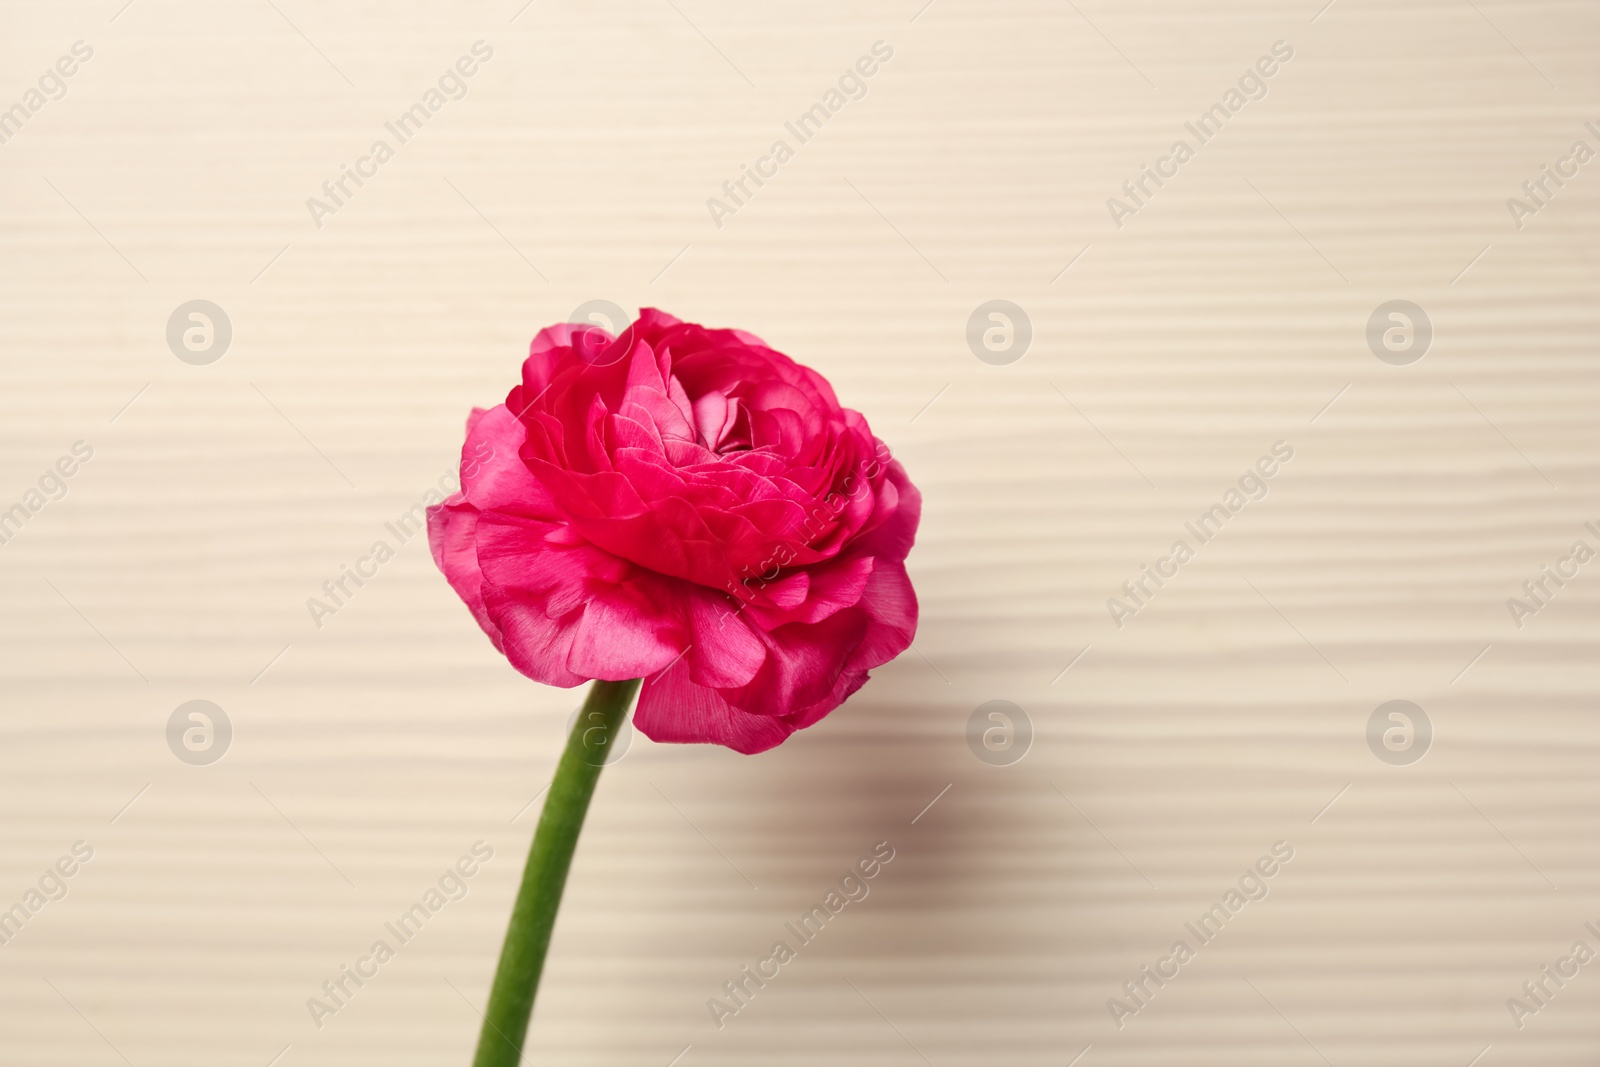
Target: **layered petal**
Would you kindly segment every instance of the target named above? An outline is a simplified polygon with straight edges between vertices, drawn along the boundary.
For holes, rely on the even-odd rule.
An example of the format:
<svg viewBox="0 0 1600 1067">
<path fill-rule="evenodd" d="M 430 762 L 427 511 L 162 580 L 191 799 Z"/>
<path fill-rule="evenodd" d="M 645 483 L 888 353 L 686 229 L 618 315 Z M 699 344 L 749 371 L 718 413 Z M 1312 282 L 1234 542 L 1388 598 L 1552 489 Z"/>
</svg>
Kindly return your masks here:
<svg viewBox="0 0 1600 1067">
<path fill-rule="evenodd" d="M 720 744 L 746 754 L 758 753 L 776 747 L 798 728 L 775 716 L 751 714 L 729 705 L 714 689 L 693 683 L 686 666 L 679 664 L 656 676 L 647 679 L 642 686 L 634 718 L 635 727 L 654 741 L 666 743 L 711 743 Z"/>
</svg>

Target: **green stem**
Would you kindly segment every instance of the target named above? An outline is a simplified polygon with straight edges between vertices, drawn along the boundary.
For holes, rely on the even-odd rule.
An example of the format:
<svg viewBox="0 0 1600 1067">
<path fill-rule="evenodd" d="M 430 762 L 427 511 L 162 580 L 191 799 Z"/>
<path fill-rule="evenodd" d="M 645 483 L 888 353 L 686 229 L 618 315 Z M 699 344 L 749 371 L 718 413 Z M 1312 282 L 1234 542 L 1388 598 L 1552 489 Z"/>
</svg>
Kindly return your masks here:
<svg viewBox="0 0 1600 1067">
<path fill-rule="evenodd" d="M 555 919 L 583 821 L 611 741 L 616 738 L 641 682 L 637 679 L 624 681 L 594 681 L 561 757 L 544 804 L 500 956 L 474 1061 L 474 1067 L 515 1067 L 521 1061 L 521 1052 Z"/>
</svg>

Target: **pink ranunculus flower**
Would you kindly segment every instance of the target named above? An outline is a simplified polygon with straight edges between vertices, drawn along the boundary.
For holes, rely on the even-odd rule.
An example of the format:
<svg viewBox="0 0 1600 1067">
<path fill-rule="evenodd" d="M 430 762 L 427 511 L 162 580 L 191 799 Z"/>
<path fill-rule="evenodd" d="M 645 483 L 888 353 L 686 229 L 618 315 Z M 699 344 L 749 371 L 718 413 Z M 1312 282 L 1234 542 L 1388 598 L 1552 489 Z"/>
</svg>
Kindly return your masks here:
<svg viewBox="0 0 1600 1067">
<path fill-rule="evenodd" d="M 588 326 L 560 325 L 541 330 L 505 403 L 469 416 L 459 492 L 428 511 L 433 558 L 493 642 L 517 670 L 540 682 L 569 688 L 591 679 L 644 678 L 635 717 L 637 727 L 657 742 L 715 742 L 749 754 L 768 749 L 827 715 L 913 640 L 919 609 L 904 563 L 921 514 L 919 493 L 858 412 L 841 407 L 826 379 L 743 331 L 704 328 L 647 308 L 618 338 Z"/>
</svg>

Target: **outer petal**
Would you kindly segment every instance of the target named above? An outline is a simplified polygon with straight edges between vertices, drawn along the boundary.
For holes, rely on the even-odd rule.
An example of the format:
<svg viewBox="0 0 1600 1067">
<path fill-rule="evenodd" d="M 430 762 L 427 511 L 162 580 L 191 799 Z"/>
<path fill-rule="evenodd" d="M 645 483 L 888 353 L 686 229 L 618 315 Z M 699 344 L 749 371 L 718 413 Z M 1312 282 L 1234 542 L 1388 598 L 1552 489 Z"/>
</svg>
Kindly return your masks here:
<svg viewBox="0 0 1600 1067">
<path fill-rule="evenodd" d="M 673 606 L 681 597 L 669 580 L 642 570 L 572 536 L 563 526 L 487 513 L 478 518 L 476 537 L 485 611 L 502 636 L 504 653 L 519 671 L 548 684 L 570 687 L 590 678 L 616 680 L 641 677 L 662 669 L 682 654 L 688 635 Z"/>
<path fill-rule="evenodd" d="M 868 672 L 862 671 L 858 673 L 842 673 L 836 682 L 834 688 L 827 696 L 790 717 L 789 722 L 796 730 L 811 726 L 836 709 L 869 679 Z"/>
<path fill-rule="evenodd" d="M 835 688 L 847 656 L 863 641 L 869 622 L 867 614 L 858 608 L 836 614 L 817 624 L 790 624 L 761 635 L 767 646 L 767 655 L 761 669 L 747 686 L 722 691 L 724 699 L 734 706 L 756 714 L 789 716 L 811 707 L 828 696 Z"/>
<path fill-rule="evenodd" d="M 845 664 L 845 671 L 865 670 L 889 662 L 910 646 L 915 635 L 918 616 L 918 605 L 914 590 L 902 563 L 880 562 L 868 581 L 859 606 L 870 619 L 863 638 L 850 655 Z"/>
<path fill-rule="evenodd" d="M 886 471 L 873 514 L 851 543 L 847 552 L 868 554 L 895 561 L 903 561 L 912 547 L 920 520 L 921 494 L 911 482 L 899 461 L 891 459 L 885 466 Z"/>
<path fill-rule="evenodd" d="M 475 538 L 478 515 L 477 509 L 463 503 L 459 492 L 444 503 L 427 509 L 430 548 L 436 564 L 498 650 L 505 651 L 499 630 L 489 616 L 482 595 L 482 575 L 477 561 Z"/>
<path fill-rule="evenodd" d="M 462 451 L 460 496 L 479 510 L 496 510 L 551 519 L 556 515 L 549 494 L 519 457 L 519 453 L 526 439 L 526 427 L 502 404 L 488 410 L 475 410 L 468 424 L 468 434 Z"/>
<path fill-rule="evenodd" d="M 690 678 L 688 666 L 680 661 L 661 674 L 645 679 L 634 717 L 635 724 L 648 738 L 661 743 L 717 743 L 746 754 L 754 754 L 775 747 L 793 733 L 796 727 L 777 717 L 751 714 L 728 705 L 715 690 L 695 684 Z"/>
<path fill-rule="evenodd" d="M 766 659 L 766 647 L 751 624 L 730 598 L 693 586 L 687 586 L 688 597 L 687 612 L 692 631 L 693 644 L 685 653 L 692 680 L 697 684 L 721 689 L 744 686 L 753 679 Z"/>
</svg>

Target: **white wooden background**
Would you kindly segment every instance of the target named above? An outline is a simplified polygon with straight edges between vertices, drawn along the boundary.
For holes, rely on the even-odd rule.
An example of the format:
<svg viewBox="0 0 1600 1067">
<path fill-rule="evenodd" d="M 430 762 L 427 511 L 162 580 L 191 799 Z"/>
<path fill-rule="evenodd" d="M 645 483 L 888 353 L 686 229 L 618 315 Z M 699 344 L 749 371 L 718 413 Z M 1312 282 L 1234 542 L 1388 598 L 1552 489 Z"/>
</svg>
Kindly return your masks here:
<svg viewBox="0 0 1600 1067">
<path fill-rule="evenodd" d="M 503 397 L 533 331 L 595 298 L 750 330 L 825 373 L 903 459 L 927 501 L 911 569 L 923 604 L 917 645 L 824 723 L 762 757 L 635 741 L 603 778 L 570 884 L 525 1062 L 620 1065 L 1547 1065 L 1592 1063 L 1600 1049 L 1600 965 L 1585 967 L 1519 1030 L 1505 1003 L 1600 923 L 1596 564 L 1517 629 L 1504 603 L 1600 519 L 1595 235 L 1600 164 L 1590 163 L 1518 230 L 1504 203 L 1600 121 L 1600 10 L 1580 0 L 1103 0 L 521 1 L 316 5 L 305 0 L 7 2 L 0 10 L 0 108 L 18 101 L 76 40 L 94 55 L 0 150 L 0 509 L 81 439 L 95 455 L 0 551 L 0 909 L 18 901 L 80 839 L 95 855 L 0 951 L 0 1062 L 26 1066 L 465 1064 L 535 813 L 577 694 L 531 684 L 498 658 L 414 540 L 320 630 L 305 605 L 455 462 L 467 408 Z M 1295 459 L 1124 629 L 1104 603 L 1281 438 Z M 897 858 L 721 1031 L 705 1004 L 879 840 Z M 1121 230 L 1104 203 L 1280 39 L 1295 58 Z M 1280 839 L 1294 861 L 1121 1030 L 1105 1004 Z M 739 213 L 716 228 L 704 204 L 881 38 L 895 56 Z M 494 860 L 320 1030 L 305 1005 L 480 838 Z M 304 205 L 480 39 L 494 57 L 319 230 Z M 1421 304 L 1436 334 L 1421 362 L 1392 367 L 1367 349 L 1367 316 L 1392 298 Z M 995 698 L 1021 705 L 1037 735 L 1020 763 L 985 765 L 964 740 L 972 709 Z M 1018 363 L 981 363 L 963 340 L 972 309 L 1000 297 L 1026 309 L 1035 339 Z M 1435 739 L 1419 763 L 1392 767 L 1368 751 L 1367 717 L 1391 698 L 1425 708 Z M 219 763 L 191 767 L 167 748 L 167 717 L 191 698 L 224 707 L 235 735 Z M 163 338 L 173 308 L 203 297 L 227 311 L 234 341 L 212 365 L 181 363 Z"/>
</svg>

